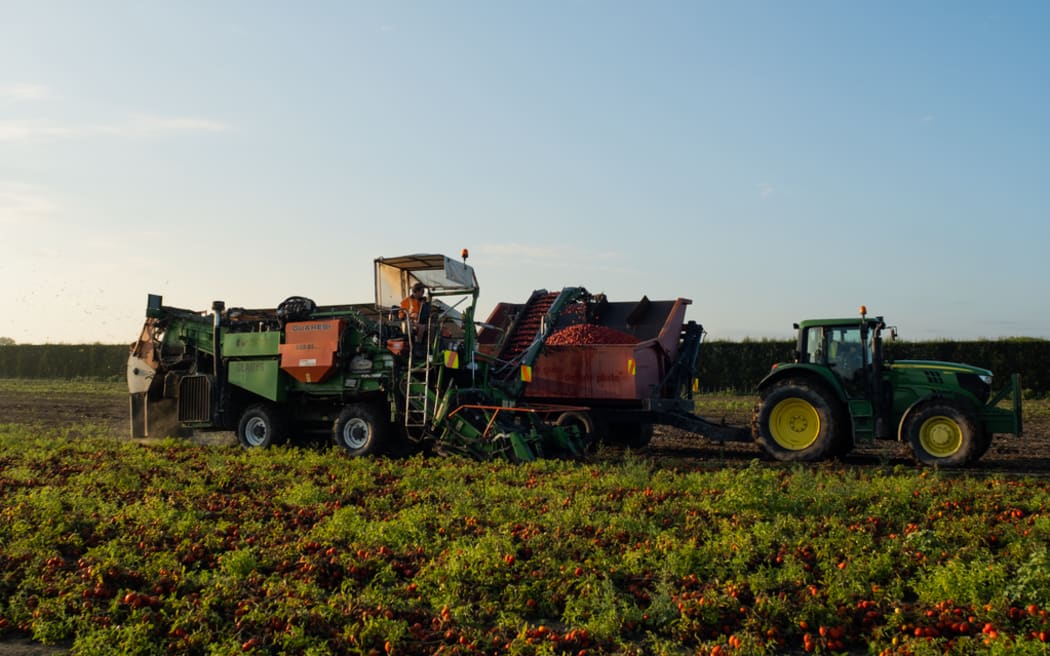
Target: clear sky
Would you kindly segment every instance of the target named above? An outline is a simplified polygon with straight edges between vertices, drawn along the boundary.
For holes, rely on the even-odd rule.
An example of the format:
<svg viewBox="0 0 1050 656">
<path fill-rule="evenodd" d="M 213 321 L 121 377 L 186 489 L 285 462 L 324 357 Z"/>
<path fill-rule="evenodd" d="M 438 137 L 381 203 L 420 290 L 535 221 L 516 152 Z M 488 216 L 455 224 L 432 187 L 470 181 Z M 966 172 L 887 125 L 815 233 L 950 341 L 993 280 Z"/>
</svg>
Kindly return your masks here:
<svg viewBox="0 0 1050 656">
<path fill-rule="evenodd" d="M 369 302 L 374 257 L 469 248 L 481 285 L 480 316 L 500 301 L 522 302 L 533 289 L 581 285 L 617 300 L 691 298 L 690 318 L 703 323 L 711 338 L 790 337 L 794 320 L 853 315 L 861 303 L 898 326 L 904 339 L 1050 335 L 1050 2 L 597 1 L 283 2 L 0 0 L 0 335 L 24 343 L 129 343 L 137 337 L 150 291 L 177 307 L 205 310 L 218 298 L 235 307 L 273 307 L 289 295 L 305 295 L 321 304 Z"/>
</svg>

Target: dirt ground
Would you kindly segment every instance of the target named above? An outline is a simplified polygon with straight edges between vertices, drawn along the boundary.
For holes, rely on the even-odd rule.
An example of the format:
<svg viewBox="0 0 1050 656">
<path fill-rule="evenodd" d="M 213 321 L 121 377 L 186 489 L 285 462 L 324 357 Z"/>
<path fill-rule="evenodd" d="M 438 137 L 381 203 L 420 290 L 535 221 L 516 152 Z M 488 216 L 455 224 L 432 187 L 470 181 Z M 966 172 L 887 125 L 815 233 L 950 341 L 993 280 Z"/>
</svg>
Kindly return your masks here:
<svg viewBox="0 0 1050 656">
<path fill-rule="evenodd" d="M 0 423 L 42 424 L 51 427 L 65 426 L 73 428 L 82 423 L 99 423 L 109 426 L 114 437 L 125 437 L 129 433 L 128 400 L 126 396 L 85 392 L 68 392 L 0 391 Z"/>
<path fill-rule="evenodd" d="M 79 424 L 89 423 L 106 425 L 114 438 L 129 439 L 128 401 L 126 396 L 85 392 L 42 392 L 0 391 L 0 423 L 25 423 L 52 426 L 68 426 L 75 435 Z M 1045 412 L 1045 402 L 1041 402 L 1040 412 L 1032 413 L 1025 409 L 1024 437 L 1019 438 L 1009 435 L 997 435 L 990 448 L 973 469 L 977 471 L 1050 474 L 1050 413 Z M 657 427 L 646 455 L 656 459 L 666 459 L 676 465 L 717 466 L 718 462 L 745 461 L 764 457 L 762 450 L 752 443 L 713 443 L 699 436 L 671 428 Z M 862 466 L 866 464 L 911 464 L 910 452 L 906 445 L 890 442 L 879 442 L 874 445 L 861 445 L 844 459 L 847 464 Z M 742 409 L 722 417 L 707 417 L 732 426 L 747 426 L 750 422 L 750 412 Z M 230 433 L 197 433 L 193 440 L 210 443 L 235 443 Z"/>
<path fill-rule="evenodd" d="M 0 656 L 55 656 L 68 653 L 68 648 L 41 645 L 24 638 L 5 638 L 0 640 Z"/>
<path fill-rule="evenodd" d="M 1029 413 L 1027 407 L 1023 410 L 1024 420 L 1024 433 L 1021 438 L 1010 435 L 996 435 L 988 451 L 968 472 L 1027 474 L 1050 474 L 1050 418 L 1045 412 Z M 765 457 L 763 450 L 755 443 L 713 443 L 689 433 L 669 428 L 657 427 L 648 452 L 652 457 L 686 461 L 697 460 L 710 462 L 747 460 Z M 906 444 L 893 441 L 880 441 L 870 445 L 860 445 L 842 460 L 848 465 L 915 465 L 910 449 Z M 748 426 L 751 418 L 749 411 L 741 410 L 723 417 L 713 418 L 732 426 Z"/>
</svg>

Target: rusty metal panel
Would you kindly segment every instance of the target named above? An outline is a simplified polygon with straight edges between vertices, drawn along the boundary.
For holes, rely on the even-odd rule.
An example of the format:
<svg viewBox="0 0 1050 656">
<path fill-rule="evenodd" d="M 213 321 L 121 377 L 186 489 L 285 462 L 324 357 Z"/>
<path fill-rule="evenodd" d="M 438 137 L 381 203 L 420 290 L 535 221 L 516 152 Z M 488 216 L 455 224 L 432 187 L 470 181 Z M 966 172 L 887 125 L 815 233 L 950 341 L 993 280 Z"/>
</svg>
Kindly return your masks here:
<svg viewBox="0 0 1050 656">
<path fill-rule="evenodd" d="M 548 347 L 535 363 L 532 382 L 526 387 L 526 398 L 592 399 L 599 400 L 636 400 L 652 396 L 653 386 L 658 386 L 663 373 L 662 358 L 656 340 L 631 345 L 589 345 Z"/>
<path fill-rule="evenodd" d="M 280 345 L 281 368 L 297 380 L 306 383 L 319 383 L 327 379 L 338 367 L 336 357 L 343 328 L 344 320 L 340 319 L 297 322 L 287 324 L 285 330 L 285 343 Z"/>
</svg>

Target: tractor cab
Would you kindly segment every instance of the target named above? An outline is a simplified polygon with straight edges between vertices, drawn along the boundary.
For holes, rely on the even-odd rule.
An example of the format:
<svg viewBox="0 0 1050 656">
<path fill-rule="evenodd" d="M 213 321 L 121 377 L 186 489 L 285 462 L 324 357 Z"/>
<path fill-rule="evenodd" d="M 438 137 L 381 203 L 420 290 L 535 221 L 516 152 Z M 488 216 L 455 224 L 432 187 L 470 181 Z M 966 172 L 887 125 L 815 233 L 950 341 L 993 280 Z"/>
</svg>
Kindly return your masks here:
<svg viewBox="0 0 1050 656">
<path fill-rule="evenodd" d="M 834 389 L 849 409 L 853 441 L 865 441 L 874 437 L 887 437 L 892 425 L 886 420 L 892 404 L 892 382 L 888 378 L 883 359 L 882 331 L 887 327 L 882 317 L 866 317 L 866 308 L 862 307 L 860 319 L 852 318 L 809 320 L 796 325 L 798 336 L 797 363 L 820 369 L 830 388 Z"/>
<path fill-rule="evenodd" d="M 861 319 L 854 318 L 811 320 L 796 325 L 798 340 L 797 361 L 801 364 L 809 364 L 829 369 L 843 389 L 848 399 L 864 399 L 871 398 L 882 379 L 883 371 L 881 333 L 885 325 L 882 317 L 868 318 L 862 314 Z"/>
</svg>

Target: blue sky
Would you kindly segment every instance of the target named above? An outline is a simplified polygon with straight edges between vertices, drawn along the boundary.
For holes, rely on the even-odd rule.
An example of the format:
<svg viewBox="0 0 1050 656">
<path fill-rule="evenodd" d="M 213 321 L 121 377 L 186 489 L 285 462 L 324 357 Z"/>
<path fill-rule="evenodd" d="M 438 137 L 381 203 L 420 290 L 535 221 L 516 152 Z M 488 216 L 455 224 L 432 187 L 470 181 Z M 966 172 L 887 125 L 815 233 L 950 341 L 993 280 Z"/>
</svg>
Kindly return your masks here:
<svg viewBox="0 0 1050 656">
<path fill-rule="evenodd" d="M 1050 3 L 1042 2 L 345 2 L 68 2 L 3 0 L 0 13 L 0 334 L 22 343 L 123 343 L 137 338 L 148 292 L 163 294 L 168 305 L 204 310 L 217 298 L 235 306 L 272 307 L 289 295 L 306 295 L 323 304 L 370 301 L 374 257 L 469 249 L 481 284 L 480 315 L 500 301 L 523 301 L 533 289 L 581 285 L 617 300 L 686 297 L 712 339 L 790 337 L 792 321 L 823 316 L 851 316 L 861 303 L 897 325 L 903 339 L 1050 336 L 1050 197 Z"/>
</svg>

